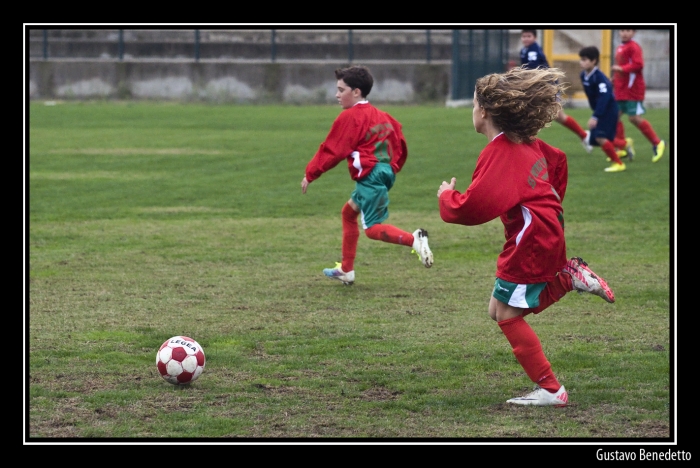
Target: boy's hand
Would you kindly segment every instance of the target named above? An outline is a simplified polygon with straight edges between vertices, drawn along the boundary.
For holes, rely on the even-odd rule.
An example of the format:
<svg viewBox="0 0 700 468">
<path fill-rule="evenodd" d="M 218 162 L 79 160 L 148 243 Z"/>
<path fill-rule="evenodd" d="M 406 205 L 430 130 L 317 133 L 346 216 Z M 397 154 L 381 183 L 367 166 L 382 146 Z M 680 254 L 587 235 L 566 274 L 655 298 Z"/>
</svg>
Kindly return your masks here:
<svg viewBox="0 0 700 468">
<path fill-rule="evenodd" d="M 305 194 L 307 190 L 309 183 L 306 177 L 304 177 L 301 182 L 302 195 L 303 194 Z"/>
<path fill-rule="evenodd" d="M 443 181 L 437 192 L 437 197 L 439 198 L 442 192 L 446 190 L 455 190 L 456 178 L 452 177 L 454 178 L 451 178 L 451 182 L 449 184 L 445 181 Z"/>
</svg>

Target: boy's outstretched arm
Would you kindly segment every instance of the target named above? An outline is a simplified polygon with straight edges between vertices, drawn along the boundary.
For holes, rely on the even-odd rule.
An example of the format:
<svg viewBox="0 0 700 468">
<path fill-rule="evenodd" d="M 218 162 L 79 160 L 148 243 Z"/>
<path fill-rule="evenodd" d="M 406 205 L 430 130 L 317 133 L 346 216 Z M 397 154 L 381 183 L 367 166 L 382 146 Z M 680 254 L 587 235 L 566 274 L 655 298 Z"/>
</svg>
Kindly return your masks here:
<svg viewBox="0 0 700 468">
<path fill-rule="evenodd" d="M 309 183 L 306 177 L 306 176 L 302 179 L 301 184 L 302 194 L 305 194 L 307 191 L 308 186 L 310 182 Z"/>
</svg>

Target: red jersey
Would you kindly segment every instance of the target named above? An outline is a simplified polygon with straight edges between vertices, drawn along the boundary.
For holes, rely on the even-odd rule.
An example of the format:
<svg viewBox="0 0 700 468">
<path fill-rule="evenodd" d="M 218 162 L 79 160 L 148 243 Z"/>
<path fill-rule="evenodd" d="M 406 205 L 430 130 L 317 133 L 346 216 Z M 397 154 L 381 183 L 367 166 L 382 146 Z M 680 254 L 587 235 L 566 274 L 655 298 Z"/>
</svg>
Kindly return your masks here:
<svg viewBox="0 0 700 468">
<path fill-rule="evenodd" d="M 387 113 L 378 109 L 365 100 L 341 112 L 334 122 L 328 135 L 306 167 L 306 178 L 309 183 L 318 178 L 346 158 L 351 178 L 356 181 L 367 176 L 378 162 L 384 162 L 390 164 L 395 174 L 400 171 L 407 159 L 407 147 L 400 123 Z"/>
<path fill-rule="evenodd" d="M 505 243 L 497 261 L 496 277 L 518 284 L 530 284 L 551 281 L 567 262 L 562 203 L 568 180 L 568 166 L 565 153 L 539 140 L 532 143 L 514 143 L 501 133 L 483 149 L 477 161 L 471 184 L 463 194 L 455 190 L 444 190 L 439 199 L 440 215 L 444 222 L 468 225 L 480 225 L 499 217 L 504 226 Z"/>
<path fill-rule="evenodd" d="M 615 72 L 613 78 L 613 89 L 616 101 L 643 101 L 645 97 L 645 91 L 646 87 L 643 75 L 643 71 L 644 63 L 642 50 L 638 43 L 633 40 L 622 43 L 617 47 L 615 55 L 615 63 L 623 68 L 623 72 Z"/>
</svg>

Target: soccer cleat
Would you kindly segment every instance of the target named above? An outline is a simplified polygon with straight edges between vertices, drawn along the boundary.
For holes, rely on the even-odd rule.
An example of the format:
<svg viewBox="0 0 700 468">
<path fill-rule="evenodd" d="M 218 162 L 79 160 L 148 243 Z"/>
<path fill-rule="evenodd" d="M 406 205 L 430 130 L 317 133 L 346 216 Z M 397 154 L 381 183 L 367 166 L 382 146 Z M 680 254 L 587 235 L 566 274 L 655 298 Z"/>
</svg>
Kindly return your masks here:
<svg viewBox="0 0 700 468">
<path fill-rule="evenodd" d="M 324 276 L 341 281 L 345 285 L 353 285 L 355 277 L 354 270 L 346 273 L 342 270 L 340 262 L 336 262 L 336 266 L 333 268 L 327 268 L 323 270 Z"/>
<path fill-rule="evenodd" d="M 652 162 L 656 162 L 660 160 L 663 155 L 665 148 L 665 143 L 662 139 L 653 149 L 654 149 L 654 155 L 652 159 Z"/>
<path fill-rule="evenodd" d="M 568 405 L 568 394 L 563 384 L 556 393 L 552 393 L 538 386 L 535 386 L 534 391 L 522 397 L 518 397 L 507 400 L 508 403 L 523 405 L 548 406 L 563 407 Z"/>
<path fill-rule="evenodd" d="M 604 169 L 606 173 L 607 172 L 621 172 L 626 170 L 626 165 L 623 163 L 619 164 L 617 163 L 613 163 L 612 165 Z"/>
<path fill-rule="evenodd" d="M 579 293 L 586 292 L 599 296 L 609 303 L 615 303 L 615 294 L 609 287 L 604 279 L 596 274 L 589 268 L 587 263 L 580 257 L 572 257 L 567 263 L 563 270 L 571 276 L 573 288 Z"/>
<path fill-rule="evenodd" d="M 635 153 L 633 145 L 633 139 L 629 137 L 627 137 L 626 139 L 625 137 L 626 143 L 626 156 L 628 156 L 630 162 L 634 159 L 635 155 Z"/>
<path fill-rule="evenodd" d="M 419 259 L 423 265 L 427 268 L 431 267 L 433 263 L 433 255 L 428 244 L 428 232 L 425 230 L 420 228 L 413 232 L 414 240 L 412 253 L 417 253 Z"/>
<path fill-rule="evenodd" d="M 635 155 L 633 144 L 633 139 L 629 137 L 625 138 L 626 144 L 625 148 L 616 150 L 617 157 L 624 158 L 629 156 L 629 160 L 631 161 L 634 159 Z M 609 162 L 612 160 L 608 157 L 606 160 Z"/>
<path fill-rule="evenodd" d="M 582 145 L 586 151 L 586 152 L 590 154 L 592 152 L 593 148 L 589 143 L 590 134 L 590 130 L 585 132 L 586 133 L 585 137 L 581 140 Z"/>
</svg>

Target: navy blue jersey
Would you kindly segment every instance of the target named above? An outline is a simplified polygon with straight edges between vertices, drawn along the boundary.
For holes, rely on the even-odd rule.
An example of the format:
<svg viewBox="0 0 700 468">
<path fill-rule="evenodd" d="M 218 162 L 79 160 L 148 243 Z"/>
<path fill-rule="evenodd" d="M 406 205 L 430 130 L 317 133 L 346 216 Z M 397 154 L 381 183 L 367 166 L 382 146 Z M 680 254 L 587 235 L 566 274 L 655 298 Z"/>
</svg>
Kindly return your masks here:
<svg viewBox="0 0 700 468">
<path fill-rule="evenodd" d="M 618 107 L 615 99 L 611 82 L 597 66 L 590 73 L 586 74 L 585 70 L 580 72 L 580 78 L 591 109 L 593 110 L 593 117 L 600 119 L 611 113 L 618 114 Z"/>
<path fill-rule="evenodd" d="M 615 99 L 611 81 L 606 76 L 596 66 L 588 75 L 584 70 L 580 74 L 581 81 L 591 109 L 594 111 L 592 117 L 597 119 L 597 126 L 591 130 L 591 136 L 588 143 L 597 147 L 597 138 L 605 138 L 611 141 L 615 138 L 616 130 L 618 119 L 618 105 Z"/>
<path fill-rule="evenodd" d="M 521 64 L 526 66 L 523 68 L 531 69 L 535 69 L 539 67 L 549 68 L 549 64 L 543 50 L 537 42 L 533 42 L 530 46 L 521 48 L 520 55 Z"/>
</svg>

